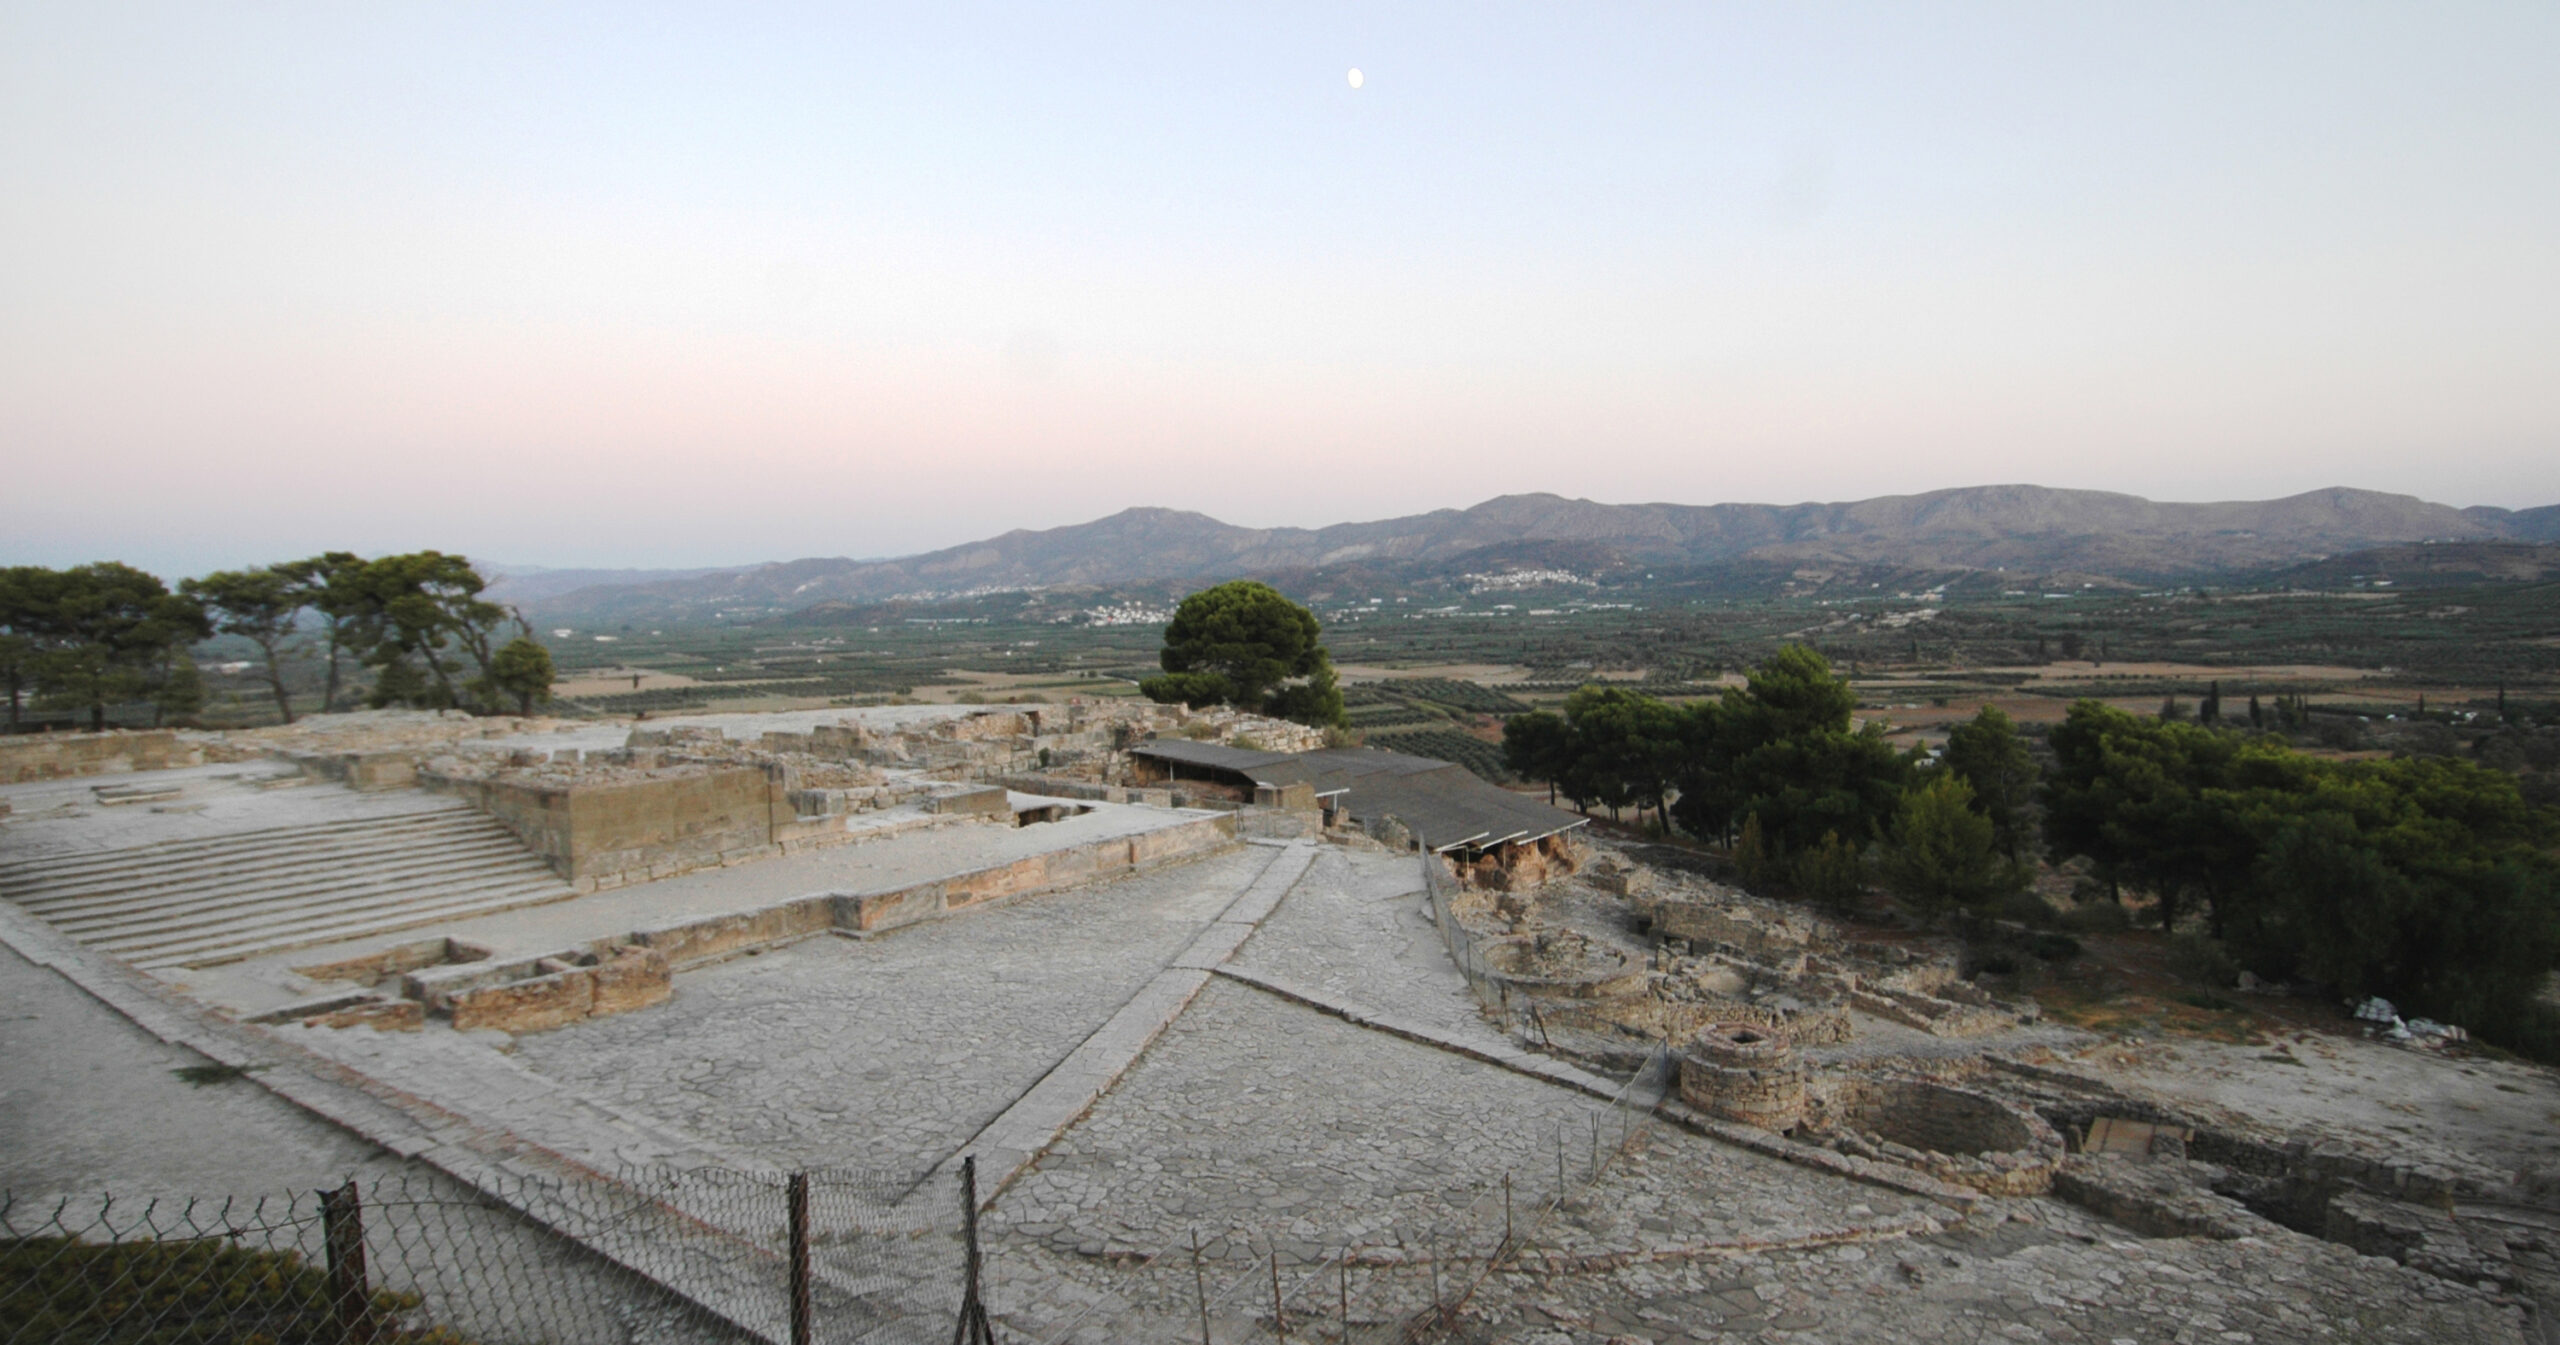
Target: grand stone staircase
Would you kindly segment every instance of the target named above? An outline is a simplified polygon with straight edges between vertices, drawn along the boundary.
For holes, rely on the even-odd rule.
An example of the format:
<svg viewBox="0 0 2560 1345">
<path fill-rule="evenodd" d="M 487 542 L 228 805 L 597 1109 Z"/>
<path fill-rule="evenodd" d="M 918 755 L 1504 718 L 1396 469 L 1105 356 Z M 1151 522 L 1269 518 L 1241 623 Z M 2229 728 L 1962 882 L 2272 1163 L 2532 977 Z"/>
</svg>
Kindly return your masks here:
<svg viewBox="0 0 2560 1345">
<path fill-rule="evenodd" d="M 388 816 L 255 830 L 118 849 L 0 862 L 0 894 L 77 939 L 148 969 L 208 966 L 281 950 L 333 942 L 568 898 L 576 893 L 499 822 L 457 803 L 436 803 Z"/>
</svg>

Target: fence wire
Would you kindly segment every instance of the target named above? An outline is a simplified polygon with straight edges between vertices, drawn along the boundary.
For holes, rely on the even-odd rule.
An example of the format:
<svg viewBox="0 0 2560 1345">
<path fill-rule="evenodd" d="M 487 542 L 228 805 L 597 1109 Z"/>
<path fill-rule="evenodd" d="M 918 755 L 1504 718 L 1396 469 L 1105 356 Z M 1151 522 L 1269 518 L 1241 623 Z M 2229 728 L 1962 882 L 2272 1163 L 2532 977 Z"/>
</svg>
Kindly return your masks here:
<svg viewBox="0 0 2560 1345">
<path fill-rule="evenodd" d="M 1337 1242 L 1309 1238 L 1303 1229 L 1277 1230 L 1238 1225 L 1194 1228 L 1162 1245 L 1115 1258 L 1121 1270 L 1107 1289 L 1086 1281 L 1054 1281 L 1021 1297 L 1001 1293 L 993 1305 L 1016 1337 L 1032 1345 L 1251 1345 L 1287 1341 L 1350 1345 L 1419 1345 L 1453 1338 L 1468 1304 L 1485 1281 L 1535 1251 L 1559 1214 L 1576 1209 L 1623 1155 L 1643 1142 L 1676 1080 L 1676 1057 L 1659 1045 L 1620 1089 L 1542 1134 L 1537 1163 L 1507 1171 L 1478 1173 L 1479 1190 L 1465 1202 L 1444 1205 L 1379 1235 Z M 1423 862 L 1435 916 L 1462 971 L 1482 967 L 1473 936 L 1457 922 L 1447 903 L 1456 883 L 1427 850 Z M 1469 982 L 1496 996 L 1487 1009 L 1500 1013 L 1500 978 L 1470 971 Z"/>
<path fill-rule="evenodd" d="M 1445 949 L 1484 1012 L 1508 1035 L 1524 1035 L 1530 1010 L 1526 996 L 1516 996 L 1509 980 L 1496 972 L 1485 950 L 1487 939 L 1458 920 L 1453 904 L 1461 889 L 1447 862 L 1432 850 L 1426 838 L 1416 834 L 1418 857 L 1434 924 L 1440 932 Z"/>
<path fill-rule="evenodd" d="M 969 1319 L 970 1247 L 961 1190 L 920 1189 L 909 1175 L 849 1170 L 791 1173 L 635 1167 L 607 1177 L 497 1176 L 474 1189 L 432 1174 L 394 1174 L 329 1189 L 240 1198 L 122 1200 L 109 1196 L 31 1201 L 0 1191 L 0 1345 L 90 1341 L 119 1345 L 590 1345 L 769 1342 L 773 1345 L 945 1345 Z M 1285 1340 L 1404 1345 L 1448 1339 L 1477 1288 L 1521 1256 L 1642 1137 L 1674 1080 L 1674 1060 L 1660 1048 L 1615 1097 L 1558 1126 L 1540 1142 L 1554 1166 L 1480 1175 L 1475 1196 L 1388 1231 L 1310 1251 L 1304 1237 L 1236 1226 L 1201 1231 L 1124 1262 L 1123 1284 L 1179 1278 L 1149 1291 L 1157 1310 L 1131 1314 L 1126 1294 L 1089 1294 L 1082 1304 L 1049 1301 L 1068 1285 L 1029 1285 L 1018 1303 L 1002 1266 L 987 1266 L 997 1339 L 1052 1345 L 1097 1339 L 1243 1345 Z M 1435 925 L 1483 1009 L 1509 1032 L 1525 1032 L 1534 1016 L 1452 910 L 1457 881 L 1426 845 L 1420 857 Z"/>
<path fill-rule="evenodd" d="M 220 1199 L 0 1199 L 0 1345 L 90 1341 L 159 1345 L 260 1341 L 283 1345 L 469 1345 L 736 1342 L 949 1342 L 962 1305 L 966 1255 L 957 1187 L 943 1201 L 907 1201 L 911 1178 L 850 1170 L 807 1173 L 796 1220 L 791 1176 L 702 1169 L 636 1169 L 607 1180 L 506 1178 L 492 1195 L 424 1174 L 396 1174 L 327 1190 Z M 795 1247 L 806 1247 L 806 1275 L 793 1275 Z"/>
<path fill-rule="evenodd" d="M 1674 1058 L 1660 1050 L 1617 1092 L 1542 1133 L 1538 1161 L 1506 1171 L 1480 1173 L 1475 1194 L 1357 1240 L 1309 1239 L 1304 1231 L 1231 1225 L 1195 1229 L 1143 1254 L 1126 1257 L 1111 1289 L 1053 1284 L 1023 1299 L 999 1298 L 1000 1317 L 1029 1345 L 1257 1345 L 1283 1341 L 1329 1345 L 1420 1345 L 1454 1338 L 1469 1302 L 1491 1277 L 1538 1255 L 1558 1216 L 1578 1209 L 1624 1154 L 1642 1143 L 1674 1078 Z M 1054 1306 L 1080 1296 L 1080 1307 Z"/>
</svg>

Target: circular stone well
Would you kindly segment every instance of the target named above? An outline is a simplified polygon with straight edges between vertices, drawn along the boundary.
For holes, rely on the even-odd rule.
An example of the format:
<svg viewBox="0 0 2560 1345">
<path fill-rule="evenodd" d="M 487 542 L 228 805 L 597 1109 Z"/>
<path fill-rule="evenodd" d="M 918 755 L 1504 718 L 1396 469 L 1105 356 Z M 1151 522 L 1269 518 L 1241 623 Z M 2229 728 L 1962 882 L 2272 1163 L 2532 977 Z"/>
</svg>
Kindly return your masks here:
<svg viewBox="0 0 2560 1345">
<path fill-rule="evenodd" d="M 1835 1119 L 1841 1127 L 1881 1136 L 1896 1159 L 1948 1182 L 2003 1196 L 2035 1195 L 2047 1192 L 2065 1151 L 2061 1136 L 2037 1114 L 1980 1092 L 1918 1078 L 1878 1078 L 1863 1081 L 1834 1102 Z"/>
<path fill-rule="evenodd" d="M 1773 1131 L 1787 1130 L 1803 1119 L 1806 1103 L 1807 1068 L 1795 1056 L 1791 1042 L 1780 1032 L 1752 1023 L 1714 1023 L 1701 1030 L 1679 1059 L 1679 1088 L 1683 1101 L 1711 1115 Z"/>
</svg>

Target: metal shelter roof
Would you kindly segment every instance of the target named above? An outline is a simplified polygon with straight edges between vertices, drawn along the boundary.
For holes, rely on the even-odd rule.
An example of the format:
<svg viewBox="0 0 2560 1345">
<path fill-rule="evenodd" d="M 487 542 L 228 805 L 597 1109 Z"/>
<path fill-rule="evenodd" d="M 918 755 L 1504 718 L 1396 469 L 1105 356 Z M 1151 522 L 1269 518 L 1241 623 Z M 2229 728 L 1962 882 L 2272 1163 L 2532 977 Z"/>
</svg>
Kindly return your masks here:
<svg viewBox="0 0 2560 1345">
<path fill-rule="evenodd" d="M 1151 740 L 1131 748 L 1133 755 L 1241 777 L 1256 785 L 1279 786 L 1307 783 L 1318 796 L 1342 795 L 1341 807 L 1364 824 L 1393 815 L 1435 850 L 1535 841 L 1586 824 L 1588 819 L 1494 786 L 1456 764 L 1431 758 L 1369 748 L 1327 749 L 1294 754 L 1246 750 L 1184 740 Z"/>
</svg>

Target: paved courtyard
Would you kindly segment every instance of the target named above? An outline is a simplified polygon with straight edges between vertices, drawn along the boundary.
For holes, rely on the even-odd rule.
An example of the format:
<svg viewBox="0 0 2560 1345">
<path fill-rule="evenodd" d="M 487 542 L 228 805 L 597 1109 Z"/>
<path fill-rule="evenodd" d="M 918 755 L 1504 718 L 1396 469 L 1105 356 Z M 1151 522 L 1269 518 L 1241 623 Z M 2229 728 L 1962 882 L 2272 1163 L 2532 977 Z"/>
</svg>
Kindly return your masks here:
<svg viewBox="0 0 2560 1345">
<path fill-rule="evenodd" d="M 667 1005 L 516 1040 L 515 1059 L 539 1073 L 665 1121 L 775 1167 L 868 1167 L 920 1174 L 979 1132 L 1161 970 L 1274 858 L 1270 848 L 1245 847 L 1201 862 L 1072 891 L 1020 900 L 860 941 L 825 937 L 688 973 Z"/>
</svg>

